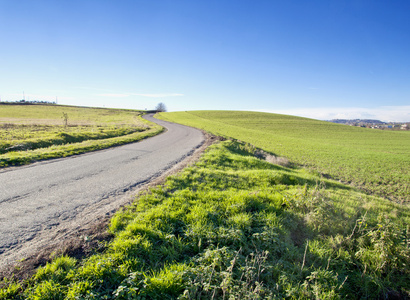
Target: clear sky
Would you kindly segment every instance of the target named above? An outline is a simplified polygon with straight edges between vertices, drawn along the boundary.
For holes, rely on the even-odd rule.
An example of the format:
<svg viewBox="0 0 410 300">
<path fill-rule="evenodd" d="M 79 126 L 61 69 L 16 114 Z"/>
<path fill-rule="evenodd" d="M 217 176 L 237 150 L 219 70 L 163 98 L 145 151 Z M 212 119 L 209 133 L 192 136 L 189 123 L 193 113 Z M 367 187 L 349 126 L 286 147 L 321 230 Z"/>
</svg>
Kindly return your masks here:
<svg viewBox="0 0 410 300">
<path fill-rule="evenodd" d="M 410 1 L 344 0 L 281 1 L 243 0 L 168 0 L 111 0 L 49 0 L 0 0 L 0 97 L 3 102 L 24 99 L 53 101 L 57 98 L 59 104 L 142 109 L 153 109 L 157 103 L 164 102 L 169 111 L 190 110 L 255 110 L 299 115 L 320 119 L 347 118 L 374 118 L 386 121 L 410 121 Z"/>
</svg>

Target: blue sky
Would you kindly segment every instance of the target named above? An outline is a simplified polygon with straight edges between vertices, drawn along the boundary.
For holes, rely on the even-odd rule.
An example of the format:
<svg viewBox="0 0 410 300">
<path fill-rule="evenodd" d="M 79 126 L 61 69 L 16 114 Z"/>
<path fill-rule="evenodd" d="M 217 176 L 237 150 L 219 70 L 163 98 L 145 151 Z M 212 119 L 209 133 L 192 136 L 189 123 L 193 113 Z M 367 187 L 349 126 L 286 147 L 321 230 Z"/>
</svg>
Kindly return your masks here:
<svg viewBox="0 0 410 300">
<path fill-rule="evenodd" d="M 410 121 L 410 1 L 360 1 L 284 1 L 242 1 L 142 0 L 118 1 L 64 0 L 58 1 L 0 0 L 0 100 L 20 100 L 25 96 L 26 100 L 58 100 L 58 104 L 144 109 L 153 109 L 158 102 L 165 103 L 169 111 L 210 109 L 215 110 L 255 110 L 298 115 L 321 119 L 344 118 L 374 118 L 386 121 Z"/>
</svg>

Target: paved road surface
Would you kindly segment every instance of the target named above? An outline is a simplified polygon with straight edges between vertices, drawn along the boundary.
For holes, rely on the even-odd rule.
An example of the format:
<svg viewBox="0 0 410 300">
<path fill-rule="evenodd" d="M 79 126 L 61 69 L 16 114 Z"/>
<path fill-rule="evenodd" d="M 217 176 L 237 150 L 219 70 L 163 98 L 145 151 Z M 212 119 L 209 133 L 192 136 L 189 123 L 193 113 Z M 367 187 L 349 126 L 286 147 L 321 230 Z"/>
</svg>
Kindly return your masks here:
<svg viewBox="0 0 410 300">
<path fill-rule="evenodd" d="M 157 176 L 177 162 L 182 160 L 191 151 L 202 143 L 204 138 L 201 132 L 195 129 L 154 119 L 151 115 L 145 117 L 167 128 L 167 132 L 140 142 L 114 148 L 67 158 L 42 162 L 31 165 L 11 169 L 0 172 L 0 260 L 8 255 L 7 253 L 18 249 L 26 242 L 36 238 L 39 233 L 57 226 L 63 222 L 68 222 L 90 206 L 120 197 L 137 186 Z"/>
</svg>

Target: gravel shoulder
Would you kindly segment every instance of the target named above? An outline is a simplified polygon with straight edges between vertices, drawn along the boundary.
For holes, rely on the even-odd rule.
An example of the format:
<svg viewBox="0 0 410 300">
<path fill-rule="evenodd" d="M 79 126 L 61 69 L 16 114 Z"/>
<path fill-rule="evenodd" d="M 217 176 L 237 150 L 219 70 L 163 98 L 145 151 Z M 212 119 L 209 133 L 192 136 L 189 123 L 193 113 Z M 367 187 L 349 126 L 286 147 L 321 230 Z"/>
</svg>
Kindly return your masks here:
<svg viewBox="0 0 410 300">
<path fill-rule="evenodd" d="M 159 135 L 137 143 L 63 159 L 43 162 L 24 167 L 10 169 L 0 173 L 0 189 L 5 191 L 0 199 L 0 234 L 3 238 L 0 245 L 0 277 L 8 277 L 12 274 L 18 278 L 23 279 L 31 275 L 37 267 L 46 263 L 55 254 L 66 254 L 76 257 L 83 257 L 102 248 L 102 241 L 112 238 L 105 229 L 110 217 L 120 208 L 132 202 L 137 194 L 155 185 L 161 184 L 167 176 L 180 170 L 198 159 L 203 152 L 215 139 L 192 128 L 155 119 L 151 116 L 145 117 L 167 128 L 167 131 Z M 58 179 L 61 174 L 68 173 L 67 169 L 83 169 L 86 162 L 99 168 L 91 168 L 91 173 L 70 175 L 70 179 L 60 180 L 65 186 L 73 184 L 73 188 L 52 189 L 56 183 L 51 179 L 43 179 L 50 165 L 57 166 L 51 176 Z M 31 202 L 26 202 L 28 188 L 23 183 L 10 182 L 23 175 L 14 175 L 17 171 L 31 175 L 32 170 L 40 166 L 39 176 L 32 180 L 35 184 L 31 193 L 35 196 Z M 14 196 L 12 189 L 19 190 L 21 195 Z M 124 160 L 124 169 L 119 166 L 119 160 Z M 113 181 L 120 181 L 117 186 L 113 188 Z M 115 176 L 119 174 L 126 178 L 119 179 Z M 31 226 L 27 220 L 31 215 L 32 221 Z M 115 163 L 108 168 L 106 162 Z M 91 194 L 91 190 L 97 190 L 98 194 Z M 40 187 L 37 184 L 42 182 L 44 186 Z M 143 171 L 152 167 L 151 171 Z M 85 202 L 78 200 L 84 198 Z M 48 207 L 52 208 L 46 213 Z"/>
</svg>

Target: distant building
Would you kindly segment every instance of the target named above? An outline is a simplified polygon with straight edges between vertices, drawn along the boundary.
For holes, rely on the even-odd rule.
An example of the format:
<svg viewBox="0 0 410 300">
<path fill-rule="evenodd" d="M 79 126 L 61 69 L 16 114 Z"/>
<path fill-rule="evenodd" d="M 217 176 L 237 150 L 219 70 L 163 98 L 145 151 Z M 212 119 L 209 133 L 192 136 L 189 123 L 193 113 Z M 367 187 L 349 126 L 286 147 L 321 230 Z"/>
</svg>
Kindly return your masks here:
<svg viewBox="0 0 410 300">
<path fill-rule="evenodd" d="M 406 123 L 398 122 L 388 122 L 390 123 L 383 122 L 379 120 L 367 119 L 350 119 L 352 120 L 344 119 L 332 119 L 334 120 L 330 120 L 330 122 L 352 126 L 371 128 L 375 129 L 388 130 L 388 129 L 395 130 L 410 130 L 410 122 Z"/>
</svg>

